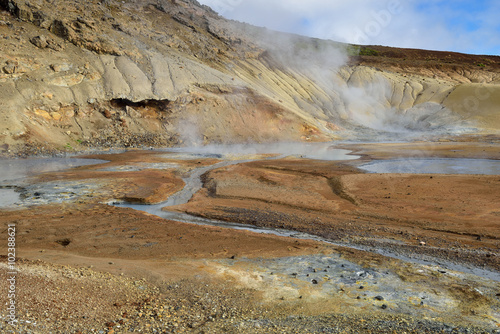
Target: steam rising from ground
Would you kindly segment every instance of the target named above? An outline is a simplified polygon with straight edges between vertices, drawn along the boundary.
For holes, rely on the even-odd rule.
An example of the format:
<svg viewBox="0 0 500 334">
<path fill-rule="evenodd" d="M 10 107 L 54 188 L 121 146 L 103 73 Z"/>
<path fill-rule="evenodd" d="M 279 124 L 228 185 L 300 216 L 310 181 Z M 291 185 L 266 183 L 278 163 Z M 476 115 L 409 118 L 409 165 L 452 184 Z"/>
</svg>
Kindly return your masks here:
<svg viewBox="0 0 500 334">
<path fill-rule="evenodd" d="M 331 100 L 331 110 L 324 110 L 325 106 L 320 106 L 325 114 L 331 118 L 327 120 L 348 130 L 344 136 L 353 139 L 357 134 L 366 135 L 372 134 L 376 136 L 370 140 L 387 140 L 391 138 L 401 140 L 411 139 L 417 137 L 445 134 L 458 134 L 477 130 L 471 124 L 450 110 L 437 103 L 426 102 L 404 109 L 391 105 L 392 96 L 394 92 L 393 83 L 382 75 L 374 75 L 368 80 L 362 77 L 352 83 L 346 66 L 349 56 L 356 52 L 356 48 L 345 44 L 329 41 L 307 38 L 296 35 L 272 32 L 265 30 L 250 31 L 257 43 L 268 51 L 269 55 L 285 68 L 291 69 L 312 79 L 326 94 Z"/>
<path fill-rule="evenodd" d="M 439 104 L 431 102 L 426 102 L 405 110 L 399 111 L 395 108 L 354 108 L 350 109 L 350 119 L 358 124 L 372 129 L 395 134 L 399 134 L 403 137 L 409 138 L 426 134 L 441 134 L 445 133 L 452 134 L 457 134 L 474 130 L 471 124 L 448 109 Z"/>
<path fill-rule="evenodd" d="M 280 143 L 258 144 L 213 145 L 199 146 L 174 149 L 169 149 L 169 151 L 184 153 L 194 154 L 197 159 L 196 155 L 211 156 L 218 158 L 222 158 L 229 159 L 233 158 L 240 159 L 244 156 L 264 155 L 275 154 L 279 156 L 290 156 L 321 160 L 354 160 L 360 157 L 355 155 L 349 155 L 350 151 L 336 148 L 330 143 L 305 143 L 299 142 L 287 143 L 281 142 Z"/>
<path fill-rule="evenodd" d="M 317 121 L 316 127 L 325 133 L 331 131 L 332 136 L 346 140 L 379 141 L 424 139 L 442 134 L 449 135 L 466 133 L 478 130 L 457 114 L 437 103 L 427 102 L 411 105 L 412 101 L 417 101 L 415 96 L 408 97 L 407 87 L 404 79 L 371 69 L 351 67 L 347 66 L 350 58 L 358 51 L 355 46 L 324 40 L 314 39 L 292 34 L 280 33 L 243 24 L 230 27 L 235 36 L 245 36 L 245 41 L 264 51 L 259 58 L 262 64 L 242 66 L 243 72 L 248 68 L 257 69 L 249 79 L 238 72 L 238 62 L 227 62 L 226 67 L 227 71 L 236 77 L 244 79 L 238 83 L 245 86 L 245 80 L 258 80 L 260 68 L 263 65 L 273 72 L 256 82 L 258 89 L 257 94 L 273 99 L 276 104 L 284 104 L 296 110 L 309 122 Z M 184 146 L 198 146 L 212 139 L 208 134 L 206 139 L 196 114 L 187 115 L 179 122 L 177 130 Z M 411 83 L 420 86 L 426 86 L 417 80 Z M 238 101 L 235 105 L 249 102 Z M 235 139 L 231 137 L 226 140 L 230 142 Z"/>
<path fill-rule="evenodd" d="M 203 143 L 203 139 L 200 133 L 199 128 L 197 124 L 197 120 L 194 115 L 189 115 L 188 117 L 180 120 L 177 126 L 177 130 L 180 135 L 180 139 L 183 144 L 190 146 L 198 146 Z"/>
</svg>

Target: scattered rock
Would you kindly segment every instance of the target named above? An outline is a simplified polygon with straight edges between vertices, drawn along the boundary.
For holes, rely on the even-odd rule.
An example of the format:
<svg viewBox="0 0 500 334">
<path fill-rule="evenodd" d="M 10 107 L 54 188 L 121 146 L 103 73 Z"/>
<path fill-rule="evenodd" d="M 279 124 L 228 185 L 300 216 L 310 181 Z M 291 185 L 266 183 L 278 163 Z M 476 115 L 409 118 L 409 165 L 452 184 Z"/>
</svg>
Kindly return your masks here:
<svg viewBox="0 0 500 334">
<path fill-rule="evenodd" d="M 71 242 L 72 241 L 68 238 L 66 238 L 58 240 L 55 242 L 65 247 L 69 245 Z"/>
<path fill-rule="evenodd" d="M 62 116 L 59 112 L 51 112 L 50 115 L 52 118 L 53 119 L 57 121 L 61 120 Z"/>
<path fill-rule="evenodd" d="M 33 112 L 37 115 L 42 117 L 47 120 L 52 120 L 52 116 L 45 110 L 41 109 L 37 109 Z"/>
<path fill-rule="evenodd" d="M 60 72 L 62 70 L 62 66 L 59 64 L 51 64 L 50 67 L 54 72 Z"/>
<path fill-rule="evenodd" d="M 5 66 L 4 65 L 3 69 L 2 69 L 5 74 L 14 74 L 16 71 L 16 66 L 13 64 L 9 64 Z"/>
<path fill-rule="evenodd" d="M 30 39 L 30 42 L 34 45 L 39 48 L 46 48 L 49 44 L 46 37 L 42 35 L 38 35 L 40 36 L 36 36 Z"/>
</svg>

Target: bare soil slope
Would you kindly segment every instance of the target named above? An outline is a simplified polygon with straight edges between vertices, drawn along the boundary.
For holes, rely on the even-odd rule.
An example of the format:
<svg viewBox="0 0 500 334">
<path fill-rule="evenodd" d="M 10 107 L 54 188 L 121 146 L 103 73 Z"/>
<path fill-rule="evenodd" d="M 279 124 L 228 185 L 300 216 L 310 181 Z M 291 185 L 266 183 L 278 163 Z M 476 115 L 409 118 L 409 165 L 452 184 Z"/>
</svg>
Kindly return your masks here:
<svg viewBox="0 0 500 334">
<path fill-rule="evenodd" d="M 0 49 L 3 55 L 0 61 L 0 143 L 3 154 L 37 154 L 63 150 L 70 151 L 91 147 L 167 146 L 186 143 L 230 142 L 295 140 L 302 141 L 320 141 L 344 138 L 374 137 L 377 131 L 386 131 L 396 127 L 403 131 L 438 131 L 438 135 L 445 136 L 463 132 L 496 133 L 499 127 L 497 113 L 498 100 L 499 60 L 495 57 L 379 47 L 358 47 L 268 31 L 222 18 L 210 9 L 193 1 L 159 1 L 154 4 L 141 1 L 88 1 L 84 4 L 70 0 L 53 2 L 43 1 L 5 0 L 0 3 Z"/>
</svg>

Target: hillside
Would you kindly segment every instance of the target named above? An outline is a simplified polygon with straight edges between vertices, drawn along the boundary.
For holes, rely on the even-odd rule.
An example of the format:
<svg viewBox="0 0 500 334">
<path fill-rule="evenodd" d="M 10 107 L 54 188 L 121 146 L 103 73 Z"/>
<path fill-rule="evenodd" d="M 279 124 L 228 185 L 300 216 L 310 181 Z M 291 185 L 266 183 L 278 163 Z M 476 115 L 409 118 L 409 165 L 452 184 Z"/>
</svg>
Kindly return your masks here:
<svg viewBox="0 0 500 334">
<path fill-rule="evenodd" d="M 229 142 L 304 141 L 322 141 L 344 139 L 418 138 L 422 136 L 442 136 L 466 134 L 497 134 L 500 126 L 497 108 L 500 103 L 500 57 L 463 55 L 454 53 L 399 49 L 375 46 L 361 47 L 273 32 L 225 19 L 193 0 L 127 1 L 90 1 L 0 0 L 0 27 L 0 149 L 4 155 L 49 153 L 62 150 L 70 151 L 90 148 L 156 146 Z"/>
</svg>

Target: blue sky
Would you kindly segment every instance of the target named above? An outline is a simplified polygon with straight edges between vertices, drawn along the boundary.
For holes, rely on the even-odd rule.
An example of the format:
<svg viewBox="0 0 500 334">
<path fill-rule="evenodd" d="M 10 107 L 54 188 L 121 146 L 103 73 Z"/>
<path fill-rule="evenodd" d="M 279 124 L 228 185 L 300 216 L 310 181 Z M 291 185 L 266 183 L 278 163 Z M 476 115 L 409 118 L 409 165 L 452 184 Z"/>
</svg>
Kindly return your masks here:
<svg viewBox="0 0 500 334">
<path fill-rule="evenodd" d="M 276 30 L 291 32 L 314 37 L 352 43 L 381 45 L 482 54 L 500 55 L 500 0 L 479 0 L 475 1 L 455 0 L 355 0 L 348 1 L 342 0 L 199 0 L 199 2 L 211 6 L 223 16 Z"/>
</svg>

